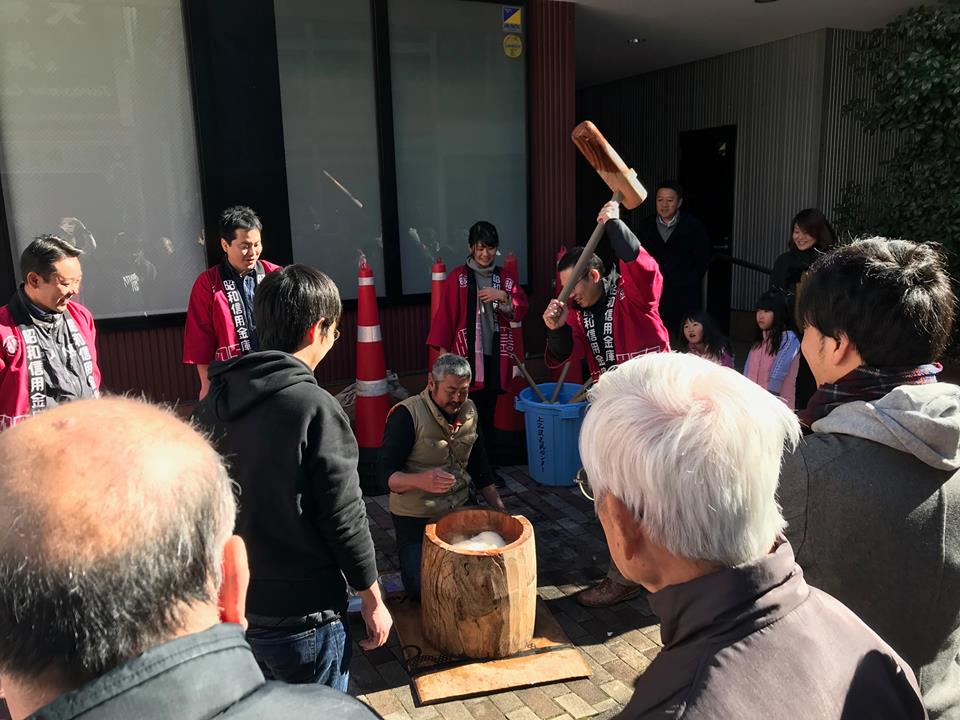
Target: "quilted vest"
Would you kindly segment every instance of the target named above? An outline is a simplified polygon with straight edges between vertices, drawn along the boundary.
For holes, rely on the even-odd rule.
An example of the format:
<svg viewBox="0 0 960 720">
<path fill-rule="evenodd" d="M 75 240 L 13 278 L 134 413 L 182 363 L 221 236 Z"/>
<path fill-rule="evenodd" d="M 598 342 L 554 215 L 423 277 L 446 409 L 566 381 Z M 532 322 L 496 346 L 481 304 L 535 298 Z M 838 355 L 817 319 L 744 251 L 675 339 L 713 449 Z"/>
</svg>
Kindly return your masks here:
<svg viewBox="0 0 960 720">
<path fill-rule="evenodd" d="M 472 401 L 467 400 L 461 409 L 457 419 L 461 423 L 453 428 L 430 398 L 428 389 L 424 389 L 419 395 L 410 397 L 398 404 L 406 408 L 413 419 L 416 440 L 402 472 L 418 473 L 438 467 L 454 475 L 456 481 L 447 493 L 436 494 L 414 489 L 403 494 L 391 492 L 389 500 L 390 510 L 394 515 L 434 519 L 466 503 L 469 497 L 468 487 L 471 479 L 466 469 L 472 448 L 478 436 L 476 409 Z"/>
</svg>

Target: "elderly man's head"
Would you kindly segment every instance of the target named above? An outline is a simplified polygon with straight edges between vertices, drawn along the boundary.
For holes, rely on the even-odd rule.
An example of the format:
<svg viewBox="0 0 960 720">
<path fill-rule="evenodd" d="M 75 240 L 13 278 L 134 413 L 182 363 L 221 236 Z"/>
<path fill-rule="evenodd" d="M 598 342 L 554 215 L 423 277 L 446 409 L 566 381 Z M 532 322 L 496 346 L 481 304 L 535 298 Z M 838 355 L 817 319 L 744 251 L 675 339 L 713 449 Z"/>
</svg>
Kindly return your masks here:
<svg viewBox="0 0 960 720">
<path fill-rule="evenodd" d="M 768 553 L 785 524 L 775 497 L 784 446 L 795 444 L 801 434 L 797 419 L 779 399 L 737 373 L 690 354 L 653 354 L 631 360 L 603 375 L 591 392 L 591 405 L 580 434 L 580 449 L 612 556 L 621 573 L 653 591 L 718 569 L 754 560 Z"/>
<path fill-rule="evenodd" d="M 439 356 L 435 361 L 428 378 L 428 390 L 435 404 L 448 415 L 456 415 L 466 402 L 472 377 L 470 365 L 463 357 L 450 353 L 446 353 Z"/>
<path fill-rule="evenodd" d="M 137 401 L 119 398 L 73 402 L 43 413 L 0 435 L 0 671 L 13 708 L 19 687 L 25 696 L 54 695 L 78 685 L 169 639 L 208 628 L 222 619 L 242 623 L 246 579 L 246 558 L 240 538 L 231 537 L 236 509 L 230 481 L 218 455 L 200 434 L 165 410 Z"/>
</svg>

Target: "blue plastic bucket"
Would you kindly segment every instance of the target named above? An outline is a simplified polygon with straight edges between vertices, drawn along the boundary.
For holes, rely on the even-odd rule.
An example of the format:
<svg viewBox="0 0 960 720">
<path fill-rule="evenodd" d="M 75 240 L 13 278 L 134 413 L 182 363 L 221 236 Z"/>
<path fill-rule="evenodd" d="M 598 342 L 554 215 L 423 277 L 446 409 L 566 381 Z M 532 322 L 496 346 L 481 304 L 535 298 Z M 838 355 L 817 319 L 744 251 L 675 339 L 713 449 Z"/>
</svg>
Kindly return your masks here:
<svg viewBox="0 0 960 720">
<path fill-rule="evenodd" d="M 582 385 L 565 383 L 558 396 L 556 404 L 541 403 L 532 388 L 524 388 L 514 402 L 517 411 L 524 413 L 529 473 L 534 480 L 541 484 L 551 486 L 573 486 L 573 478 L 581 466 L 578 444 L 580 428 L 588 404 L 585 400 L 571 404 L 566 402 L 581 389 Z M 538 385 L 545 397 L 550 398 L 556 383 L 546 383 Z"/>
</svg>

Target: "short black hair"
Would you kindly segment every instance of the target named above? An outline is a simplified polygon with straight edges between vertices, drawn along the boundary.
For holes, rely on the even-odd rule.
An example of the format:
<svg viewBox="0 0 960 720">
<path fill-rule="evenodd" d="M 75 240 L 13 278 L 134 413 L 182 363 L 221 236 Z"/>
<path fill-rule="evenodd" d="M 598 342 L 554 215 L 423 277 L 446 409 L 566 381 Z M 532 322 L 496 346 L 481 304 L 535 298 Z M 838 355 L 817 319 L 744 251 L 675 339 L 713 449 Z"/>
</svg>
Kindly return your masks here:
<svg viewBox="0 0 960 720">
<path fill-rule="evenodd" d="M 656 187 L 654 195 L 661 189 L 668 189 L 674 191 L 677 195 L 679 200 L 683 198 L 683 190 L 681 185 L 677 180 L 669 179 L 660 182 Z"/>
<path fill-rule="evenodd" d="M 781 347 L 784 334 L 788 329 L 790 300 L 791 295 L 779 289 L 771 289 L 761 295 L 755 304 L 755 310 L 764 310 L 772 312 L 774 316 L 773 324 L 769 332 L 769 354 L 776 355 Z M 764 331 L 756 324 L 752 348 L 758 349 L 762 347 L 765 339 Z"/>
<path fill-rule="evenodd" d="M 343 309 L 337 285 L 324 272 L 304 265 L 293 264 L 266 275 L 257 287 L 254 298 L 254 314 L 260 349 L 293 353 L 300 346 L 309 328 L 322 319 L 324 331 L 339 320 Z"/>
<path fill-rule="evenodd" d="M 228 208 L 221 213 L 220 224 L 220 235 L 229 245 L 235 239 L 236 230 L 242 230 L 248 231 L 255 230 L 262 231 L 262 223 L 254 210 L 247 206 L 238 205 Z"/>
<path fill-rule="evenodd" d="M 478 243 L 484 246 L 495 248 L 499 246 L 499 237 L 495 226 L 491 223 L 487 221 L 479 221 L 470 227 L 468 235 L 468 246 L 473 247 Z"/>
<path fill-rule="evenodd" d="M 54 272 L 54 264 L 66 258 L 74 258 L 82 255 L 83 251 L 60 237 L 53 235 L 39 235 L 23 251 L 20 258 L 21 277 L 25 280 L 29 272 L 34 272 L 47 281 Z"/>
<path fill-rule="evenodd" d="M 703 331 L 703 340 L 707 353 L 714 356 L 720 356 L 723 352 L 732 353 L 730 342 L 705 310 L 691 310 L 684 314 L 678 328 L 677 352 L 689 352 L 689 344 L 684 331 L 685 324 L 689 321 L 701 324 Z"/>
<path fill-rule="evenodd" d="M 844 334 L 855 347 L 865 363 L 873 367 L 921 365 L 935 361 L 943 354 L 951 335 L 956 313 L 956 299 L 940 248 L 934 245 L 875 237 L 853 242 L 822 257 L 813 264 L 800 296 L 798 315 L 804 326 L 812 326 L 823 335 L 835 339 Z"/>
<path fill-rule="evenodd" d="M 585 248 L 580 246 L 576 246 L 567 251 L 557 262 L 557 273 L 574 267 L 580 258 Z M 602 260 L 595 252 L 589 262 L 587 270 L 596 269 L 602 277 L 605 273 L 605 268 Z"/>
</svg>

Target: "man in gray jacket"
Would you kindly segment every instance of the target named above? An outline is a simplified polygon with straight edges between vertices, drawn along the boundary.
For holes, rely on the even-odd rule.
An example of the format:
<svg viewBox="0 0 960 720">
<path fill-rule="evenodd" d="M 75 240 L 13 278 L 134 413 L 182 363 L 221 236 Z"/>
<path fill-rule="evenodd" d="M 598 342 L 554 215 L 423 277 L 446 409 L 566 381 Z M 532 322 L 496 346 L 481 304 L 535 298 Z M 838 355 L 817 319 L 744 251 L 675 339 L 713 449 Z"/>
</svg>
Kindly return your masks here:
<svg viewBox="0 0 960 720">
<path fill-rule="evenodd" d="M 788 524 L 787 534 L 808 582 L 841 600 L 897 651 L 915 670 L 931 718 L 960 718 L 960 401 L 960 387 L 935 381 L 940 367 L 934 364 L 946 347 L 953 325 L 956 300 L 940 254 L 931 246 L 873 237 L 842 248 L 814 263 L 798 306 L 805 327 L 802 350 L 819 388 L 800 417 L 808 433 L 803 443 L 786 458 L 780 481 L 780 500 Z"/>
</svg>

